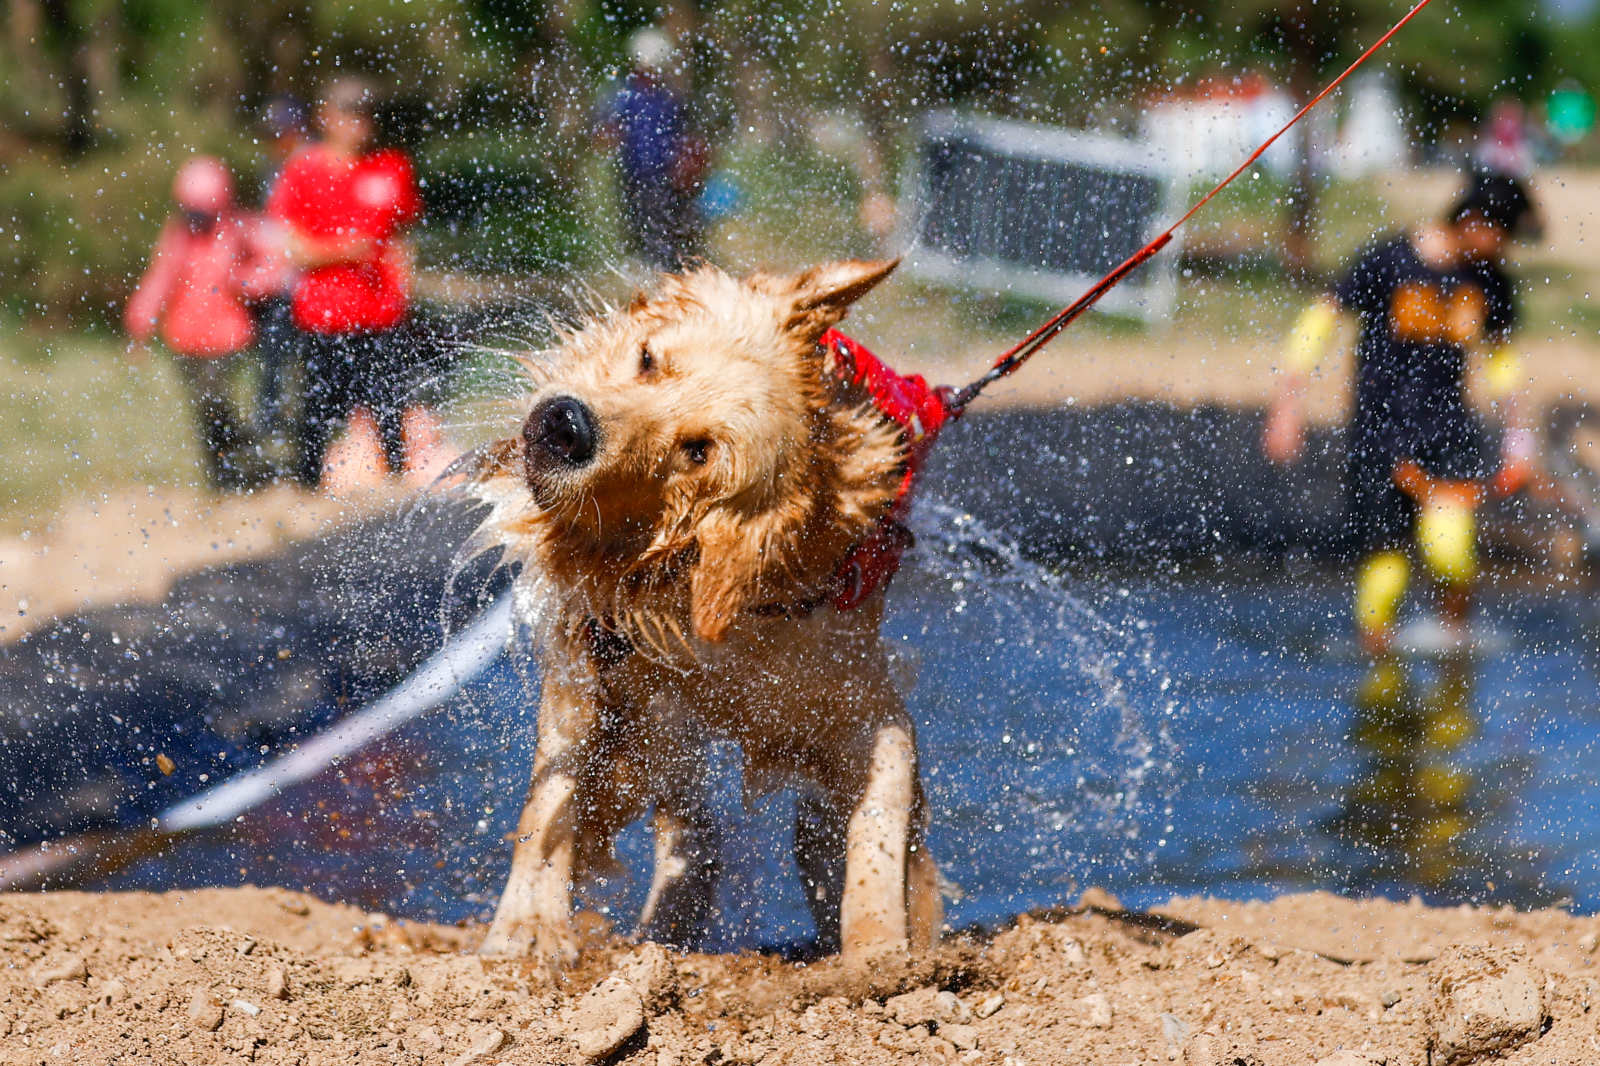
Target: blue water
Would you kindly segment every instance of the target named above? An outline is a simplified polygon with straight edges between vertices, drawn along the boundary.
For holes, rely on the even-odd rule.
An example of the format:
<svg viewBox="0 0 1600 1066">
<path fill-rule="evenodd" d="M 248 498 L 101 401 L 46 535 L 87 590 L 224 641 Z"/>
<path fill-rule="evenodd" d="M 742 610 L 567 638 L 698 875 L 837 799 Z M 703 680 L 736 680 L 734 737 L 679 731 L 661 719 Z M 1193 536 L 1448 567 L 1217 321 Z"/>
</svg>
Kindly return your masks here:
<svg viewBox="0 0 1600 1066">
<path fill-rule="evenodd" d="M 1353 801 L 1380 761 L 1361 725 L 1366 664 L 1343 639 L 1345 590 L 1338 571 L 1058 576 L 1017 558 L 955 513 L 933 509 L 916 553 L 893 587 L 886 629 L 916 717 L 933 815 L 932 850 L 962 894 L 946 907 L 951 925 L 993 921 L 1038 906 L 1067 902 L 1090 884 L 1107 888 L 1131 906 L 1155 905 L 1180 892 L 1255 897 L 1315 886 L 1357 892 L 1600 908 L 1600 786 L 1595 775 L 1600 700 L 1575 602 L 1514 590 L 1489 593 L 1481 609 L 1483 624 L 1513 638 L 1505 650 L 1447 673 L 1437 662 L 1399 663 L 1423 722 L 1467 722 L 1471 735 L 1446 745 L 1417 740 L 1420 762 L 1463 783 L 1452 803 L 1448 848 L 1418 854 L 1404 841 L 1350 828 Z M 505 660 L 452 702 L 326 775 L 243 818 L 226 833 L 190 839 L 99 884 L 146 888 L 245 883 L 279 883 L 405 916 L 447 921 L 487 917 L 505 873 L 511 833 L 531 763 L 537 683 L 527 662 Z M 715 785 L 729 832 L 716 949 L 803 939 L 810 930 L 788 855 L 791 813 L 785 796 L 742 808 L 735 751 L 720 751 Z M 590 901 L 627 930 L 647 882 L 648 841 L 641 825 L 625 833 L 618 850 L 634 877 L 598 886 Z M 1443 699 L 1448 676 L 1468 679 L 1467 699 Z M 1402 795 L 1423 787 L 1402 774 Z"/>
</svg>

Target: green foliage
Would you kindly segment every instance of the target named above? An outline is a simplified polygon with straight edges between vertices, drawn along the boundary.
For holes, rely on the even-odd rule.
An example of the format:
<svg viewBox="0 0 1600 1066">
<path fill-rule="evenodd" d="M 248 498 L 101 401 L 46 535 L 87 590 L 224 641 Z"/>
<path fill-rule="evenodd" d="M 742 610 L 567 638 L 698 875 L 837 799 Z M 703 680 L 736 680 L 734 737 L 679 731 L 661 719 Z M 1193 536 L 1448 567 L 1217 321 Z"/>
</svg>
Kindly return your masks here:
<svg viewBox="0 0 1600 1066">
<path fill-rule="evenodd" d="M 836 249 L 839 255 L 868 255 L 871 251 L 870 242 L 856 224 L 854 209 L 861 194 L 860 180 L 848 164 L 817 152 L 809 145 L 786 151 L 775 147 L 750 144 L 726 153 L 723 163 L 738 176 L 746 202 L 736 223 L 744 252 L 753 258 L 766 250 L 788 248 L 793 234 L 804 233 L 809 245 Z"/>
<path fill-rule="evenodd" d="M 246 176 L 263 169 L 253 115 L 270 93 L 292 91 L 309 98 L 326 77 L 349 69 L 372 73 L 395 99 L 400 131 L 442 202 L 482 193 L 481 206 L 447 210 L 418 237 L 426 262 L 465 269 L 561 270 L 609 253 L 615 216 L 609 172 L 591 142 L 592 101 L 625 63 L 628 34 L 663 17 L 690 43 L 683 78 L 694 87 L 702 121 L 729 146 L 758 118 L 777 132 L 798 180 L 809 180 L 796 120 L 822 107 L 861 109 L 875 138 L 891 138 L 926 108 L 954 100 L 1004 114 L 1129 129 L 1146 90 L 1251 68 L 1300 82 L 1341 68 L 1403 9 L 1391 0 L 1208 0 L 1176 8 L 1162 0 L 1102 0 L 1082 6 L 1035 0 L 918 0 L 712 0 L 663 6 L 655 0 L 351 0 L 337 4 L 319 0 L 8 0 L 0 59 L 0 306 L 14 314 L 104 322 L 136 275 L 166 207 L 166 179 L 185 155 L 198 149 L 222 153 Z M 1426 137 L 1479 115 L 1501 93 L 1537 99 L 1564 77 L 1600 87 L 1600 20 L 1556 26 L 1539 6 L 1496 0 L 1451 0 L 1427 11 L 1376 60 L 1403 86 Z"/>
<path fill-rule="evenodd" d="M 49 141 L 25 147 L 6 167 L 0 186 L 0 309 L 12 316 L 100 327 L 116 321 L 127 296 L 143 272 L 149 250 L 171 208 L 170 185 L 177 164 L 197 151 L 219 155 L 245 176 L 254 170 L 255 149 L 233 129 L 175 109 L 162 110 L 135 97 L 101 113 L 102 148 L 74 160 Z"/>
<path fill-rule="evenodd" d="M 592 212 L 585 212 L 576 183 L 547 165 L 553 148 L 541 138 L 476 135 L 427 142 L 418 161 L 428 210 L 428 223 L 417 235 L 418 258 L 426 266 L 469 272 L 558 272 L 572 264 L 593 261 L 598 250 Z"/>
</svg>

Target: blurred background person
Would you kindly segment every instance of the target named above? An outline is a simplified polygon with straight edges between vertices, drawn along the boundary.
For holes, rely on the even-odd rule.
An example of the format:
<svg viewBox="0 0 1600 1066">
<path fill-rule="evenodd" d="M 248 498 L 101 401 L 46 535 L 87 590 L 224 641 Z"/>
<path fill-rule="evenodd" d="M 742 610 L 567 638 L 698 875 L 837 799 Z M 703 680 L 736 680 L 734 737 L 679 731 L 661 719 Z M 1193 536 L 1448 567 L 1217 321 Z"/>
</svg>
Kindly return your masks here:
<svg viewBox="0 0 1600 1066">
<path fill-rule="evenodd" d="M 680 270 L 687 261 L 702 254 L 702 221 L 697 200 L 708 168 L 708 145 L 690 129 L 688 99 L 673 87 L 666 72 L 675 50 L 664 32 L 649 26 L 636 32 L 628 44 L 633 66 L 607 108 L 602 129 L 603 138 L 615 143 L 627 248 L 655 270 Z"/>
<path fill-rule="evenodd" d="M 299 274 L 287 254 L 288 232 L 279 220 L 262 216 L 260 241 L 275 246 L 283 252 L 273 258 L 273 273 L 261 279 L 262 296 L 252 304 L 257 326 L 257 349 L 260 371 L 254 423 L 257 435 L 281 448 L 289 445 L 298 405 L 293 393 L 299 375 L 300 333 L 293 320 L 292 299 Z M 306 106 L 293 96 L 279 95 L 270 99 L 261 114 L 266 135 L 267 165 L 261 184 L 263 209 L 287 163 L 306 144 Z M 298 468 L 299 456 L 290 456 L 290 470 Z"/>
<path fill-rule="evenodd" d="M 1495 102 L 1479 133 L 1479 141 L 1474 154 L 1474 161 L 1479 168 L 1488 173 L 1525 179 L 1532 173 L 1534 162 L 1534 152 L 1527 115 L 1521 101 L 1507 96 Z"/>
<path fill-rule="evenodd" d="M 125 308 L 124 325 L 140 351 L 155 335 L 178 357 L 176 364 L 195 411 L 209 485 L 220 492 L 249 488 L 255 473 L 245 451 L 250 439 L 231 396 L 242 353 L 250 348 L 256 331 L 246 303 L 257 256 L 251 242 L 251 219 L 234 208 L 232 175 L 218 159 L 200 156 L 187 161 L 174 176 L 173 197 L 178 210 L 162 228 L 145 273 Z"/>
<path fill-rule="evenodd" d="M 1342 311 L 1359 316 L 1354 409 L 1346 440 L 1346 533 L 1359 557 L 1355 595 L 1355 626 L 1364 648 L 1377 654 L 1388 649 L 1411 573 L 1407 545 L 1415 538 L 1418 556 L 1442 588 L 1441 623 L 1460 640 L 1477 572 L 1474 509 L 1490 477 L 1506 492 L 1525 478 L 1536 451 L 1532 431 L 1519 421 L 1516 394 L 1525 385 L 1520 358 L 1508 343 L 1517 320 L 1513 286 L 1501 263 L 1506 244 L 1533 219 L 1532 201 L 1516 178 L 1480 175 L 1438 221 L 1380 239 L 1359 255 L 1330 292 L 1301 314 L 1289 339 L 1285 371 L 1264 428 L 1263 447 L 1270 460 L 1289 463 L 1303 447 L 1303 397 L 1312 373 L 1330 346 Z M 1468 356 L 1473 351 L 1484 353 L 1488 388 L 1504 414 L 1500 447 L 1491 446 L 1467 398 Z"/>
<path fill-rule="evenodd" d="M 304 392 L 299 438 L 299 479 L 308 486 L 322 485 L 330 441 L 340 425 L 348 422 L 349 436 L 335 489 L 373 476 L 380 466 L 397 475 L 407 466 L 406 429 L 409 362 L 400 330 L 408 313 L 411 263 L 401 232 L 421 215 L 421 200 L 411 163 L 400 149 L 375 147 L 374 93 L 368 81 L 343 77 L 328 85 L 316 115 L 321 136 L 290 158 L 269 197 L 268 215 L 286 225 L 289 257 L 301 272 L 292 297 L 292 322 L 304 335 Z M 431 417 L 419 411 L 410 417 L 420 430 Z"/>
</svg>

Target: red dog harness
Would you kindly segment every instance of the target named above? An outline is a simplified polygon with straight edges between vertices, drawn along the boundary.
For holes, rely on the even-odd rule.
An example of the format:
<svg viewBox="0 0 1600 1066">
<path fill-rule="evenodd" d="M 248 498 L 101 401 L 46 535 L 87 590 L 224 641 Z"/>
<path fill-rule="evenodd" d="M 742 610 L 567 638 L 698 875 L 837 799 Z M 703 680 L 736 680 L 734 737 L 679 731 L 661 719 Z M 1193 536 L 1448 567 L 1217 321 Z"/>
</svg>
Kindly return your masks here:
<svg viewBox="0 0 1600 1066">
<path fill-rule="evenodd" d="M 859 605 L 896 574 L 903 554 L 913 541 L 906 524 L 914 483 L 939 432 L 953 418 L 944 390 L 930 386 L 921 375 L 901 376 L 856 341 L 831 328 L 817 342 L 833 357 L 834 370 L 840 379 L 865 387 L 876 409 L 903 429 L 907 445 L 906 469 L 894 503 L 873 532 L 847 554 L 834 576 L 831 602 L 836 610 L 847 611 Z"/>
</svg>

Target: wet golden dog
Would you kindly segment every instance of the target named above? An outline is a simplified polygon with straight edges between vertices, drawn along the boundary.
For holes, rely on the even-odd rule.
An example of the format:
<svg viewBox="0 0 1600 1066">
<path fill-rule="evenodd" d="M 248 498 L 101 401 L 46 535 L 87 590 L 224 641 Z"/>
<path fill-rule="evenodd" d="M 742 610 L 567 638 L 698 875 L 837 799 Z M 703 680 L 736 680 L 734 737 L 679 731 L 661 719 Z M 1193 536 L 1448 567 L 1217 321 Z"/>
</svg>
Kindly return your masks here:
<svg viewBox="0 0 1600 1066">
<path fill-rule="evenodd" d="M 707 744 L 728 737 L 743 749 L 747 791 L 794 785 L 801 791 L 793 846 L 820 936 L 852 958 L 929 942 L 941 920 L 936 868 L 924 845 L 925 816 L 912 723 L 892 683 L 880 635 L 882 591 L 848 612 L 828 605 L 841 559 L 875 532 L 895 502 L 909 457 L 901 431 L 859 388 L 836 377 L 818 338 L 896 265 L 846 261 L 791 276 L 757 275 L 740 281 L 710 267 L 663 279 L 656 294 L 571 332 L 547 358 L 527 360 L 533 387 L 521 433 L 486 450 L 474 478 L 475 492 L 494 506 L 482 533 L 523 565 L 517 593 L 543 652 L 535 773 L 520 821 L 510 874 L 482 952 L 571 960 L 573 883 L 611 861 L 614 837 L 628 823 L 653 810 L 656 867 L 640 928 L 653 939 L 683 943 L 702 933 L 715 895 L 717 827 L 704 805 Z"/>
</svg>

